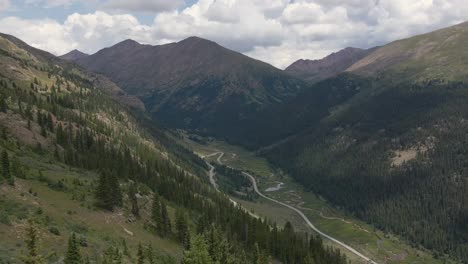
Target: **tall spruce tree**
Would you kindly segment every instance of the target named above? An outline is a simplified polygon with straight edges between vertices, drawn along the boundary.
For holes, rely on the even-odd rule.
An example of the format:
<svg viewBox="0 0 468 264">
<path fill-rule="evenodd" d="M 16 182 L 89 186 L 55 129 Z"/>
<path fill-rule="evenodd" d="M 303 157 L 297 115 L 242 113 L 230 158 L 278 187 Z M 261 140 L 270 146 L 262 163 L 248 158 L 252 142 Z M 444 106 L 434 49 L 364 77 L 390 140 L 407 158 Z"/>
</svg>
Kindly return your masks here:
<svg viewBox="0 0 468 264">
<path fill-rule="evenodd" d="M 183 257 L 182 264 L 210 264 L 214 263 L 208 251 L 208 247 L 206 242 L 203 236 L 199 235 L 197 235 L 192 239 L 191 243 L 191 247 L 190 250 L 186 250 Z"/>
<path fill-rule="evenodd" d="M 157 231 L 161 221 L 161 207 L 160 200 L 156 192 L 153 195 L 152 207 L 151 216 L 153 223 L 156 227 Z"/>
<path fill-rule="evenodd" d="M 146 251 L 146 256 L 148 260 L 149 264 L 155 264 L 156 262 L 154 254 L 153 248 L 151 244 L 148 244 Z"/>
<path fill-rule="evenodd" d="M 134 216 L 138 218 L 140 217 L 139 209 L 138 205 L 138 201 L 136 196 L 137 190 L 136 185 L 134 182 L 130 182 L 128 192 L 129 199 L 131 204 L 131 211 Z"/>
<path fill-rule="evenodd" d="M 137 259 L 137 264 L 144 264 L 145 257 L 144 254 L 143 249 L 141 243 L 138 244 Z"/>
<path fill-rule="evenodd" d="M 180 210 L 176 211 L 176 232 L 177 238 L 181 244 L 185 249 L 189 249 L 190 245 L 190 235 L 187 220 L 184 213 Z"/>
<path fill-rule="evenodd" d="M 72 233 L 72 234 L 69 239 L 68 243 L 68 247 L 66 257 L 65 256 L 64 264 L 79 264 L 82 262 L 81 253 L 80 255 L 78 244 L 75 233 Z"/>
<path fill-rule="evenodd" d="M 39 239 L 37 230 L 32 220 L 30 218 L 28 227 L 26 230 L 26 241 L 25 239 L 27 250 L 27 255 L 21 256 L 21 260 L 26 264 L 41 264 L 45 263 L 45 257 L 39 254 L 38 246 L 38 241 Z"/>
<path fill-rule="evenodd" d="M 161 220 L 159 224 L 158 226 L 157 224 L 158 230 L 159 232 L 162 237 L 166 237 L 170 235 L 171 233 L 171 222 L 167 209 L 167 207 L 164 201 L 162 199 L 161 204 Z"/>
<path fill-rule="evenodd" d="M 122 206 L 122 193 L 120 187 L 119 181 L 115 174 L 110 172 L 108 169 L 104 169 L 100 174 L 97 186 L 95 192 L 96 201 L 96 205 L 101 208 L 112 211 L 116 207 Z"/>
<path fill-rule="evenodd" d="M 7 181 L 10 185 L 14 185 L 14 179 L 12 175 L 11 176 L 10 166 L 10 162 L 8 152 L 5 150 L 3 150 L 1 155 L 2 169 L 2 174 L 3 176 Z"/>
</svg>

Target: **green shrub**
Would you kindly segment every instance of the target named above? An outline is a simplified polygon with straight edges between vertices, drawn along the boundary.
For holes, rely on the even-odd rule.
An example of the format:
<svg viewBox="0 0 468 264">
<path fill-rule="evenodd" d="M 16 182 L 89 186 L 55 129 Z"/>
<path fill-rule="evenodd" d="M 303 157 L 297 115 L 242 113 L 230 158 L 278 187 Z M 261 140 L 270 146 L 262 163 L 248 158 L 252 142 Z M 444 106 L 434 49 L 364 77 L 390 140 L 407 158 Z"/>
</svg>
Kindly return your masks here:
<svg viewBox="0 0 468 264">
<path fill-rule="evenodd" d="M 54 226 L 48 228 L 49 232 L 57 236 L 60 236 L 60 232 L 58 228 Z"/>
</svg>

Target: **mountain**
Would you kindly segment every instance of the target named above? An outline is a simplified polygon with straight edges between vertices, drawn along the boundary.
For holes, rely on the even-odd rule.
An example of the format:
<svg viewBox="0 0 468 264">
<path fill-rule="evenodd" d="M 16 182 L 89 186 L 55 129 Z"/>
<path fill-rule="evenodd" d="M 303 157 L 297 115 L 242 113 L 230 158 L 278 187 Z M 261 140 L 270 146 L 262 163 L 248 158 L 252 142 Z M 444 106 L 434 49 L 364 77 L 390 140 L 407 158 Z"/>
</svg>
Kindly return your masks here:
<svg viewBox="0 0 468 264">
<path fill-rule="evenodd" d="M 436 256 L 448 255 L 463 263 L 468 261 L 468 212 L 467 201 L 468 185 L 467 168 L 468 152 L 464 151 L 468 147 L 466 138 L 468 110 L 468 92 L 466 82 L 468 74 L 468 22 L 426 34 L 396 41 L 378 48 L 349 67 L 346 72 L 317 83 L 280 106 L 267 109 L 249 122 L 249 135 L 262 135 L 262 145 L 259 152 L 284 171 L 289 173 L 306 187 L 336 205 L 383 230 L 388 230 L 433 251 Z M 243 143 L 250 144 L 257 141 L 252 140 Z"/>
<path fill-rule="evenodd" d="M 322 59 L 316 60 L 307 60 L 301 59 L 295 62 L 284 70 L 292 75 L 306 80 L 310 82 L 316 82 L 333 77 L 343 72 L 355 63 L 371 53 L 373 49 L 367 49 L 369 50 L 349 47 L 329 55 Z"/>
<path fill-rule="evenodd" d="M 86 71 L 81 71 L 81 74 L 85 75 L 86 78 L 96 86 L 101 88 L 101 90 L 116 100 L 132 108 L 143 110 L 145 109 L 143 102 L 138 97 L 130 95 L 123 90 L 105 76 Z M 11 35 L 0 33 L 0 37 L 16 46 L 16 48 L 21 50 L 21 52 L 25 52 L 25 56 L 34 55 L 35 59 L 45 61 L 50 64 L 55 64 L 66 69 L 74 69 L 78 67 L 75 64 L 59 58 L 49 53 L 30 46 L 21 40 Z M 14 74 L 15 70 L 13 69 L 4 69 L 11 74 Z M 12 49 L 5 41 L 5 49 L 9 48 Z"/>
<path fill-rule="evenodd" d="M 63 55 L 59 56 L 59 58 L 70 61 L 75 61 L 79 59 L 81 59 L 85 57 L 89 56 L 89 55 L 78 50 L 75 49 Z"/>
<path fill-rule="evenodd" d="M 223 262 L 226 258 L 233 263 L 251 263 L 271 259 L 285 263 L 312 259 L 320 263 L 348 263 L 338 250 L 330 250 L 317 238 L 294 232 L 289 222 L 282 230 L 269 221 L 252 217 L 247 211 L 234 205 L 226 196 L 215 191 L 206 178 L 207 163 L 166 136 L 166 132 L 155 124 L 141 112 L 121 103 L 108 92 L 108 86 L 99 75 L 92 74 L 74 64 L 32 47 L 14 37 L 2 34 L 0 38 L 0 232 L 0 263 L 200 263 Z M 270 243 L 293 246 L 289 249 L 285 247 L 270 247 Z"/>
<path fill-rule="evenodd" d="M 375 50 L 365 57 L 348 68 L 347 71 L 364 76 L 375 76 L 381 74 L 390 76 L 389 79 L 393 75 L 402 80 L 409 80 L 421 82 L 430 79 L 438 79 L 448 81 L 454 81 L 467 80 L 466 74 L 468 66 L 468 51 L 465 46 L 468 40 L 468 21 L 454 26 L 438 30 L 434 32 L 396 41 Z"/>
<path fill-rule="evenodd" d="M 91 71 L 103 74 L 108 77 L 128 93 L 138 96 L 155 119 L 168 126 L 195 130 L 201 133 L 206 132 L 220 136 L 232 133 L 239 129 L 237 125 L 242 119 L 257 112 L 268 105 L 277 104 L 288 98 L 292 97 L 306 87 L 305 83 L 268 64 L 255 60 L 236 52 L 227 49 L 214 42 L 196 37 L 192 37 L 179 42 L 156 46 L 143 45 L 131 40 L 127 40 L 105 49 L 87 57 L 77 60 L 77 63 Z"/>
</svg>

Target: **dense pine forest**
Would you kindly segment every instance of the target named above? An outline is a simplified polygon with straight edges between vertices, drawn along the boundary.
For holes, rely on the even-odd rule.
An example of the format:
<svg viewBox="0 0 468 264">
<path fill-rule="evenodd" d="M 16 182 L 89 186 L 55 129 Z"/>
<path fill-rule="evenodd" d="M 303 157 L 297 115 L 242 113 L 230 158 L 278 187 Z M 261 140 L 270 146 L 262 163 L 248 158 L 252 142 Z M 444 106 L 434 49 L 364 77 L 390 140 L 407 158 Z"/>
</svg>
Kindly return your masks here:
<svg viewBox="0 0 468 264">
<path fill-rule="evenodd" d="M 265 151 L 266 155 L 311 190 L 352 214 L 364 219 L 380 229 L 395 233 L 405 238 L 414 246 L 421 245 L 434 251 L 434 255 L 449 254 L 464 262 L 468 261 L 468 213 L 466 192 L 468 188 L 467 167 L 467 128 L 468 109 L 466 105 L 467 91 L 465 83 L 434 80 L 416 84 L 409 84 L 405 82 L 393 83 L 387 80 L 371 80 L 367 86 L 360 85 L 360 96 L 354 97 L 334 113 L 319 121 L 306 132 L 298 135 L 285 143 Z"/>
<path fill-rule="evenodd" d="M 0 236 L 7 238 L 0 241 L 0 263 L 152 263 L 267 263 L 276 260 L 286 263 L 348 263 L 339 250 L 323 246 L 320 237 L 295 232 L 290 222 L 281 228 L 267 220 L 254 218 L 242 208 L 234 206 L 225 195 L 218 193 L 208 184 L 204 162 L 163 135 L 162 131 L 147 122 L 144 115 L 115 101 L 92 82 L 84 71 L 32 48 L 24 49 L 27 45 L 16 39 L 0 38 L 0 123 L 1 127 Z M 72 206 L 64 215 L 59 215 L 62 202 Z M 121 229 L 126 236 L 113 236 L 112 231 Z M 237 180 L 232 183 L 239 187 L 246 184 Z M 224 168 L 226 177 L 233 173 Z"/>
</svg>

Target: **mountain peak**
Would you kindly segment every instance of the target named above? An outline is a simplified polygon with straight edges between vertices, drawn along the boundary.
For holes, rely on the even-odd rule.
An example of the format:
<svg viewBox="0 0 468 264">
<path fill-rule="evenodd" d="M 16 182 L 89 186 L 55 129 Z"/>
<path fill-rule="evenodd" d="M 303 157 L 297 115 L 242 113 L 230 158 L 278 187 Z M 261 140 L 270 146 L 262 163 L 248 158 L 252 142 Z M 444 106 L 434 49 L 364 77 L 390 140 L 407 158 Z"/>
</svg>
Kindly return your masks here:
<svg viewBox="0 0 468 264">
<path fill-rule="evenodd" d="M 347 47 L 339 51 L 333 53 L 321 59 L 315 60 L 301 59 L 295 62 L 286 68 L 285 71 L 293 75 L 312 82 L 316 82 L 336 75 L 342 72 L 365 56 L 370 53 L 371 50 L 367 50 L 351 47 Z"/>
<path fill-rule="evenodd" d="M 196 36 L 192 36 L 178 42 L 177 44 L 182 45 L 188 45 L 195 46 L 193 45 L 199 46 L 197 45 L 204 46 L 221 46 L 216 43 L 216 42 L 206 39 Z"/>
<path fill-rule="evenodd" d="M 112 46 L 111 48 L 122 49 L 132 49 L 143 45 L 134 40 L 130 39 L 126 39 L 126 40 L 120 42 Z"/>
<path fill-rule="evenodd" d="M 73 50 L 63 55 L 59 56 L 61 58 L 65 60 L 73 61 L 89 56 L 89 55 L 80 51 L 76 49 Z"/>
</svg>

